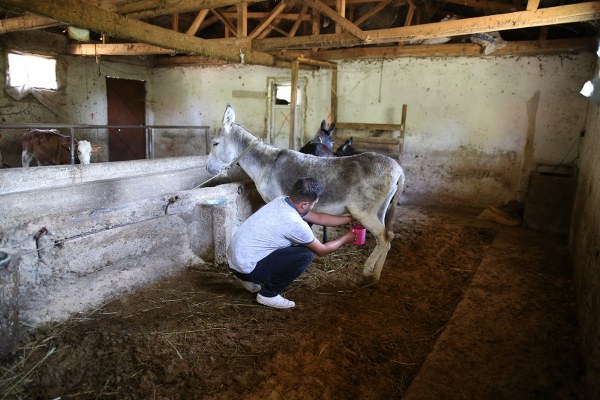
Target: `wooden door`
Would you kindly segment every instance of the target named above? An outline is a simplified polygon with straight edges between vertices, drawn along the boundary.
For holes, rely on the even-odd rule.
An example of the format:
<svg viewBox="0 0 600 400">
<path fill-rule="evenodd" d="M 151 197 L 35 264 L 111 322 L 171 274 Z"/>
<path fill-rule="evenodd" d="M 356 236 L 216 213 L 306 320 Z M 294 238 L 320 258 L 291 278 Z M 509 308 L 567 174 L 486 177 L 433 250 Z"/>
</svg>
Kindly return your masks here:
<svg viewBox="0 0 600 400">
<path fill-rule="evenodd" d="M 108 125 L 145 125 L 145 97 L 146 93 L 144 81 L 113 78 L 107 77 L 106 79 L 108 112 Z M 109 131 L 108 146 L 109 144 L 109 161 L 122 161 L 140 159 L 146 158 L 146 136 L 144 128 L 111 128 Z"/>
</svg>

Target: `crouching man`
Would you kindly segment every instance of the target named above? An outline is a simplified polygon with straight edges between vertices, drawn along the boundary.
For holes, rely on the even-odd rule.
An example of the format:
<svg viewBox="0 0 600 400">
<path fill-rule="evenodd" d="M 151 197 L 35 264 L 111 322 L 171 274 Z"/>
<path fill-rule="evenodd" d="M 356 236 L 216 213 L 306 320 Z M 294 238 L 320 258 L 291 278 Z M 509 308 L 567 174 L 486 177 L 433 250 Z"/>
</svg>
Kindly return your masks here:
<svg viewBox="0 0 600 400">
<path fill-rule="evenodd" d="M 352 222 L 352 216 L 336 216 L 312 211 L 323 191 L 321 185 L 313 178 L 302 178 L 296 181 L 289 196 L 281 196 L 268 203 L 251 216 L 238 228 L 233 236 L 227 252 L 228 263 L 234 275 L 248 291 L 257 292 L 257 303 L 276 308 L 291 308 L 295 306 L 294 302 L 281 296 L 281 292 L 307 269 L 315 254 L 322 256 L 332 253 L 345 244 L 350 243 L 355 239 L 355 233 L 350 230 L 340 237 L 330 242 L 323 244 L 315 237 L 309 223 L 325 226 L 337 226 Z"/>
</svg>

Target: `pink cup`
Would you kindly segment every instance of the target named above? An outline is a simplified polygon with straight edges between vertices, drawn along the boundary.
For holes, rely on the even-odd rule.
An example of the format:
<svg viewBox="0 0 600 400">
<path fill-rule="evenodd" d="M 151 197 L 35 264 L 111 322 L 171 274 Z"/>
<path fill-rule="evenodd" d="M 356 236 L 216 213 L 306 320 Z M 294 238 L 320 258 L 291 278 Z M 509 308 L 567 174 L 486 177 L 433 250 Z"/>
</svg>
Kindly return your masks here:
<svg viewBox="0 0 600 400">
<path fill-rule="evenodd" d="M 360 225 L 354 225 L 352 229 L 356 236 L 354 242 L 353 240 L 353 244 L 359 245 L 363 245 L 365 243 L 366 237 L 366 229 L 364 226 Z"/>
</svg>

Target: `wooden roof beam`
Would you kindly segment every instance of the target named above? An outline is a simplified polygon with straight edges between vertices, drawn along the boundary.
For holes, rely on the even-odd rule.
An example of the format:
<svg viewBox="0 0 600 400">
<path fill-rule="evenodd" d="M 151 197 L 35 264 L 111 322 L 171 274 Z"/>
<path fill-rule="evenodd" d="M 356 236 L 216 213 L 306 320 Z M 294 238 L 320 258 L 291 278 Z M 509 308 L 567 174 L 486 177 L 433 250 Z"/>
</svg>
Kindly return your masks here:
<svg viewBox="0 0 600 400">
<path fill-rule="evenodd" d="M 304 3 L 316 10 L 325 15 L 339 25 L 345 30 L 363 42 L 369 41 L 369 36 L 363 31 L 355 25 L 318 0 L 300 0 Z"/>
<path fill-rule="evenodd" d="M 152 8 L 144 8 L 140 9 L 142 6 L 136 7 L 139 2 L 130 4 L 125 4 L 121 7 L 117 7 L 115 11 L 116 13 L 139 19 L 144 19 L 169 14 L 177 13 L 194 12 L 203 9 L 209 9 L 220 8 L 228 6 L 234 6 L 243 3 L 251 4 L 266 1 L 264 0 L 161 0 L 152 2 L 155 6 Z M 149 7 L 146 4 L 144 7 Z"/>
<path fill-rule="evenodd" d="M 114 37 L 119 37 L 142 42 L 156 46 L 175 50 L 182 53 L 201 55 L 220 58 L 233 62 L 271 66 L 279 66 L 278 60 L 273 55 L 248 49 L 244 50 L 242 58 L 239 48 L 219 45 L 213 42 L 170 30 L 151 25 L 135 19 L 124 17 L 78 0 L 54 0 L 50 2 L 43 1 L 35 2 L 28 0 L 0 0 L 1 5 L 15 7 L 28 12 L 76 26 L 104 33 Z"/>
<path fill-rule="evenodd" d="M 5 33 L 13 31 L 29 30 L 34 29 L 38 29 L 50 27 L 59 25 L 63 25 L 62 24 L 53 19 L 46 18 L 34 15 L 23 15 L 25 16 L 13 17 L 4 19 L 0 19 L 0 33 Z"/>
<path fill-rule="evenodd" d="M 472 43 L 453 43 L 451 44 L 414 45 L 401 46 L 373 47 L 343 49 L 337 50 L 323 50 L 315 53 L 294 51 L 284 52 L 283 56 L 294 57 L 306 55 L 313 59 L 326 60 L 347 60 L 378 58 L 419 57 L 444 57 L 483 56 L 482 46 Z M 525 41 L 513 41 L 507 42 L 505 47 L 498 49 L 486 57 L 513 55 L 535 55 L 542 54 L 575 53 L 583 51 L 595 52 L 598 41 L 594 38 L 579 38 L 577 39 L 564 39 Z"/>
<path fill-rule="evenodd" d="M 378 30 L 365 31 L 369 38 L 371 43 L 385 43 L 407 41 L 415 39 L 423 39 L 456 36 L 480 33 L 576 22 L 590 21 L 600 19 L 600 2 L 596 1 L 538 9 L 534 11 L 522 11 L 504 14 L 445 21 L 433 23 Z M 274 51 L 284 49 L 350 47 L 362 44 L 361 40 L 348 33 L 339 34 L 325 34 L 317 36 L 309 36 L 289 38 L 268 38 L 257 40 L 253 43 L 253 48 L 263 51 Z"/>
<path fill-rule="evenodd" d="M 285 0 L 281 0 L 281 2 L 274 8 L 269 16 L 263 21 L 250 33 L 249 38 L 253 39 L 257 38 L 271 23 L 275 18 L 285 10 L 289 3 Z"/>
</svg>

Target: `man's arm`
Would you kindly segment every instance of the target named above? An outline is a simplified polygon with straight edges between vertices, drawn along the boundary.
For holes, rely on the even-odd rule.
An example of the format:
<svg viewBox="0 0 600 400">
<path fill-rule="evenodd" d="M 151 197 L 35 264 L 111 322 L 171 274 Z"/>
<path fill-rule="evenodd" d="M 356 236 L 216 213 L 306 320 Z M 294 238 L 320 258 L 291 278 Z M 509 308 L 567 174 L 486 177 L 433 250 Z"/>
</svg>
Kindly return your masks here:
<svg viewBox="0 0 600 400">
<path fill-rule="evenodd" d="M 323 244 L 316 237 L 311 243 L 306 246 L 319 256 L 324 256 L 333 252 L 340 248 L 344 244 L 353 242 L 356 236 L 354 232 L 350 230 L 343 235 L 336 239 L 327 243 Z"/>
<path fill-rule="evenodd" d="M 337 226 L 351 223 L 353 220 L 352 216 L 338 216 L 310 211 L 303 219 L 307 222 L 323 226 Z"/>
</svg>

